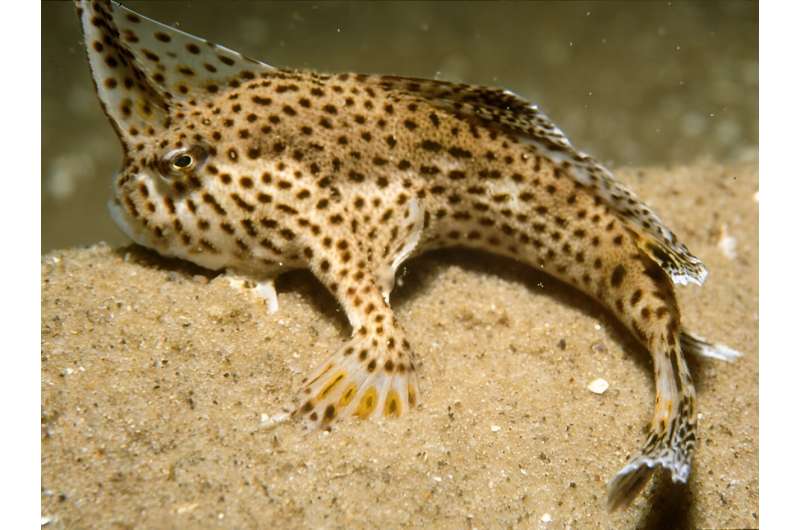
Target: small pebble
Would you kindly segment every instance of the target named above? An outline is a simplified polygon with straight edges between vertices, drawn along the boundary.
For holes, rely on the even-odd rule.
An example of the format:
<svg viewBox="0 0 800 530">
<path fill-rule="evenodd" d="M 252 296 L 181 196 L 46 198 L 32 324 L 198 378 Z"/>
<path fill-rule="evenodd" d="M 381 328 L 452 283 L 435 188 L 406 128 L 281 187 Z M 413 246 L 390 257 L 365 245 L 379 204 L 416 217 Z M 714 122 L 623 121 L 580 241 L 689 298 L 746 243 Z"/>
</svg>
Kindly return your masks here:
<svg viewBox="0 0 800 530">
<path fill-rule="evenodd" d="M 178 506 L 176 509 L 176 513 L 179 514 L 189 513 L 195 509 L 199 506 L 199 503 L 186 503 L 188 504 L 183 504 Z"/>
<path fill-rule="evenodd" d="M 279 424 L 284 422 L 289 419 L 290 415 L 291 414 L 282 412 L 271 416 L 268 414 L 262 413 L 260 417 L 260 428 L 268 430 L 275 428 Z"/>
<path fill-rule="evenodd" d="M 602 394 L 606 392 L 609 387 L 609 383 L 605 380 L 601 378 L 597 378 L 591 382 L 588 386 L 588 390 L 596 394 Z"/>
<path fill-rule="evenodd" d="M 727 225 L 723 224 L 720 229 L 720 235 L 717 246 L 728 259 L 735 259 L 737 255 L 736 251 L 737 241 L 735 237 L 729 235 Z"/>
<path fill-rule="evenodd" d="M 491 431 L 497 433 L 495 432 L 499 432 L 501 429 L 501 427 L 497 425 L 492 425 L 491 427 Z"/>
<path fill-rule="evenodd" d="M 591 349 L 593 353 L 604 354 L 608 352 L 608 350 L 606 346 L 603 342 L 597 342 L 593 344 L 592 343 Z"/>
</svg>

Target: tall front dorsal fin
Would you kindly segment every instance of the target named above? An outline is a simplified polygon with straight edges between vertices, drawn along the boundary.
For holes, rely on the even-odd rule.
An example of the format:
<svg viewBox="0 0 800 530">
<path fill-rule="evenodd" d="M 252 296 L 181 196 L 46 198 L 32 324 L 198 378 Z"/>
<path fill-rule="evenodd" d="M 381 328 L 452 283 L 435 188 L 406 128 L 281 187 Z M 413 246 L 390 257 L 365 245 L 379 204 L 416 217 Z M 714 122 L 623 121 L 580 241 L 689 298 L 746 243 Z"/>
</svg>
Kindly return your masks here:
<svg viewBox="0 0 800 530">
<path fill-rule="evenodd" d="M 614 178 L 610 171 L 590 156 L 575 149 L 560 129 L 535 105 L 506 90 L 440 81 L 392 76 L 375 77 L 384 89 L 422 97 L 427 101 L 445 110 L 467 117 L 472 117 L 488 127 L 498 127 L 516 136 L 521 142 L 530 144 L 563 166 L 563 172 L 582 185 L 592 188 L 616 216 L 639 236 L 638 243 L 641 250 L 662 267 L 676 284 L 696 283 L 701 286 L 707 274 L 705 266 L 676 237 L 649 206 L 644 203 L 630 190 Z"/>
<path fill-rule="evenodd" d="M 90 63 L 98 94 L 109 117 L 123 138 L 130 138 L 132 129 L 138 135 L 165 125 L 171 107 L 212 96 L 225 87 L 234 87 L 273 68 L 269 65 L 247 58 L 236 52 L 145 17 L 115 2 L 107 0 L 78 0 L 77 4 Z"/>
</svg>

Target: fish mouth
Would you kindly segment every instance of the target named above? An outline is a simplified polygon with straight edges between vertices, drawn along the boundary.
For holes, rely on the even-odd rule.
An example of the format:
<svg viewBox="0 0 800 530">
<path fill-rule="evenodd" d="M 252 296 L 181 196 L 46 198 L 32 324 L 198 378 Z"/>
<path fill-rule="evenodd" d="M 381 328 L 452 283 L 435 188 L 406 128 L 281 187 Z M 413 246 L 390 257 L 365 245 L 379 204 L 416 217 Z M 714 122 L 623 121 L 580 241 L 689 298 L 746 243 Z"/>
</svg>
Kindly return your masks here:
<svg viewBox="0 0 800 530">
<path fill-rule="evenodd" d="M 141 244 L 137 239 L 121 205 L 117 199 L 113 198 L 107 202 L 108 209 L 112 218 L 116 224 L 126 236 L 140 244 Z"/>
<path fill-rule="evenodd" d="M 106 203 L 110 214 L 115 223 L 122 232 L 130 239 L 137 244 L 147 247 L 151 247 L 150 243 L 143 232 L 135 226 L 117 198 L 113 197 Z"/>
</svg>

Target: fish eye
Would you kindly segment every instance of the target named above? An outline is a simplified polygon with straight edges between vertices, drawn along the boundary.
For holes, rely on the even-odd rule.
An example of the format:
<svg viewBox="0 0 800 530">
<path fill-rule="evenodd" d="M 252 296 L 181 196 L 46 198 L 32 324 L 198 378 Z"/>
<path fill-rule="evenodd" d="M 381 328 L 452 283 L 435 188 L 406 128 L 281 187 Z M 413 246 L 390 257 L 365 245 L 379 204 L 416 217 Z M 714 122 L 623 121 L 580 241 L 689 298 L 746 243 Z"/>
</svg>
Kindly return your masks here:
<svg viewBox="0 0 800 530">
<path fill-rule="evenodd" d="M 172 166 L 177 169 L 184 169 L 189 167 L 194 164 L 194 160 L 192 156 L 188 154 L 183 154 L 176 157 L 172 162 Z"/>
<path fill-rule="evenodd" d="M 175 149 L 170 151 L 164 155 L 161 162 L 162 174 L 165 178 L 186 176 L 197 170 L 204 161 L 207 155 L 207 151 L 205 147 L 201 145 L 195 145 L 190 147 Z"/>
</svg>

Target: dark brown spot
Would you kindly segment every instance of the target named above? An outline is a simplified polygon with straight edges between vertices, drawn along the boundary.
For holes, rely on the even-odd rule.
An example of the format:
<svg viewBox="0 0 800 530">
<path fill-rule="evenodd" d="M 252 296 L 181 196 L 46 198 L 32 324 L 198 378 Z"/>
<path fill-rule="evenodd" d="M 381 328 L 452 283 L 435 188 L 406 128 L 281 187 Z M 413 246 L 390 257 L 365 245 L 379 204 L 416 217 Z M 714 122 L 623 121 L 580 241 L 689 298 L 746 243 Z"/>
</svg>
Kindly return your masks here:
<svg viewBox="0 0 800 530">
<path fill-rule="evenodd" d="M 633 294 L 631 297 L 630 302 L 631 306 L 633 306 L 637 305 L 640 300 L 641 300 L 643 293 L 641 289 L 637 289 Z"/>
<path fill-rule="evenodd" d="M 472 156 L 471 152 L 458 147 L 451 147 L 448 151 L 449 154 L 455 158 L 471 158 Z"/>
<path fill-rule="evenodd" d="M 626 269 L 622 264 L 618 264 L 614 269 L 611 276 L 610 282 L 612 287 L 619 287 L 623 280 L 626 273 Z"/>
<path fill-rule="evenodd" d="M 151 51 L 143 48 L 142 52 L 147 59 L 154 62 L 159 62 L 160 60 L 159 56 Z"/>
<path fill-rule="evenodd" d="M 440 143 L 430 140 L 425 140 L 421 142 L 420 147 L 424 150 L 435 152 L 440 151 L 442 147 Z"/>
</svg>

